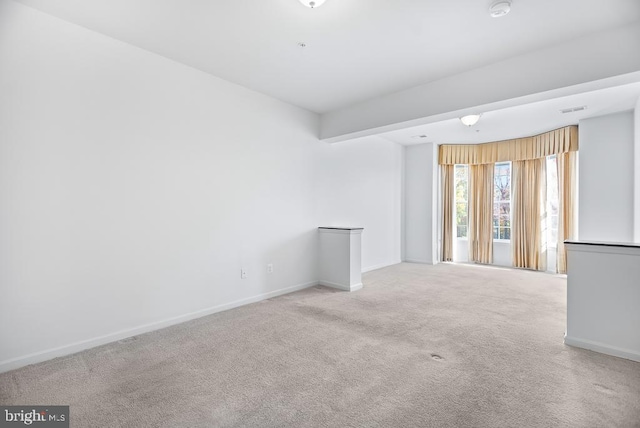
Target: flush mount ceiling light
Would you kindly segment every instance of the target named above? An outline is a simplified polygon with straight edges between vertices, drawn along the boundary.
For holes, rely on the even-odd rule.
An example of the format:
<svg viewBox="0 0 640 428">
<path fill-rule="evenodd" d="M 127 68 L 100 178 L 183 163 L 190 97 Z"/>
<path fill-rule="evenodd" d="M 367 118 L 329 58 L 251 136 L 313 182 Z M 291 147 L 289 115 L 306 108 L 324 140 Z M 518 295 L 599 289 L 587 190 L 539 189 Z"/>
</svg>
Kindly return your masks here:
<svg viewBox="0 0 640 428">
<path fill-rule="evenodd" d="M 482 115 L 476 114 L 471 114 L 473 115 L 468 115 L 460 118 L 460 121 L 465 125 L 469 127 L 470 127 L 476 124 L 479 120 L 481 116 Z"/>
<path fill-rule="evenodd" d="M 325 1 L 326 0 L 299 0 L 302 4 L 310 8 L 316 8 L 321 6 Z"/>
<path fill-rule="evenodd" d="M 492 4 L 489 9 L 490 16 L 494 18 L 502 17 L 509 13 L 511 6 L 511 1 L 497 1 Z"/>
</svg>

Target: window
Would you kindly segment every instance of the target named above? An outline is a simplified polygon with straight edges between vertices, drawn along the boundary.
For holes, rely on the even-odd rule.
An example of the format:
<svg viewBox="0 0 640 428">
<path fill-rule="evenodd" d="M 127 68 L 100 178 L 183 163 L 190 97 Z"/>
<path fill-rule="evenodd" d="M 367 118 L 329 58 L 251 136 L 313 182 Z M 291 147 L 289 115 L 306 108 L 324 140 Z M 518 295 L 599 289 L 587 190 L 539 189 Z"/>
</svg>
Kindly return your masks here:
<svg viewBox="0 0 640 428">
<path fill-rule="evenodd" d="M 547 233 L 546 238 L 547 245 L 551 247 L 556 247 L 558 240 L 558 217 L 559 213 L 558 204 L 559 206 L 558 191 L 557 162 L 557 155 L 553 155 L 546 158 L 547 197 L 547 220 L 546 229 Z"/>
<path fill-rule="evenodd" d="M 456 217 L 455 221 L 457 233 L 456 236 L 459 238 L 467 238 L 468 234 L 468 165 L 455 165 L 455 197 L 456 211 L 455 213 Z"/>
<path fill-rule="evenodd" d="M 494 180 L 493 239 L 510 240 L 511 232 L 511 162 L 495 163 Z M 458 238 L 468 238 L 468 193 L 469 171 L 468 165 L 455 165 L 455 179 L 456 229 Z"/>
<path fill-rule="evenodd" d="M 510 240 L 511 224 L 511 162 L 495 163 L 494 180 L 493 232 L 493 239 Z"/>
</svg>

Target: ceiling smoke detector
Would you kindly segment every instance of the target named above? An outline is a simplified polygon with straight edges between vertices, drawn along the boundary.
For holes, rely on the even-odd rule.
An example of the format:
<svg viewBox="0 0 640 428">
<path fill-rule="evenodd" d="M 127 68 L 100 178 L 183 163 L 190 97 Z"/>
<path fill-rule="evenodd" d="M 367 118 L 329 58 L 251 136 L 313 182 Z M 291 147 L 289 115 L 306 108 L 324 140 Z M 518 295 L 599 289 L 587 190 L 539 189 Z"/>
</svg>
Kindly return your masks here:
<svg viewBox="0 0 640 428">
<path fill-rule="evenodd" d="M 325 1 L 326 0 L 299 0 L 302 4 L 310 8 L 316 8 L 321 6 Z"/>
<path fill-rule="evenodd" d="M 511 6 L 511 1 L 497 1 L 490 6 L 489 11 L 491 17 L 496 18 L 504 16 L 510 12 Z"/>
</svg>

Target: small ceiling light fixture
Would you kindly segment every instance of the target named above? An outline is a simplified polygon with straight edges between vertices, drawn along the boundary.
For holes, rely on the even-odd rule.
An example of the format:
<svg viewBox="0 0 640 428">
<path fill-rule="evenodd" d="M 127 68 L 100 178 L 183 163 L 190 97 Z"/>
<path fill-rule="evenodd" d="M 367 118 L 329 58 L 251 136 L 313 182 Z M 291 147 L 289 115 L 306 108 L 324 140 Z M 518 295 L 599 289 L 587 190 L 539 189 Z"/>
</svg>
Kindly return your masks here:
<svg viewBox="0 0 640 428">
<path fill-rule="evenodd" d="M 473 115 L 469 115 L 461 117 L 460 120 L 463 124 L 469 127 L 470 127 L 476 124 L 479 120 L 481 116 L 480 114 L 471 114 Z"/>
<path fill-rule="evenodd" d="M 299 0 L 302 4 L 310 8 L 316 8 L 321 6 L 325 1 L 326 0 Z"/>
<path fill-rule="evenodd" d="M 504 16 L 510 12 L 511 6 L 511 1 L 497 1 L 490 6 L 489 11 L 491 17 L 496 18 Z"/>
</svg>

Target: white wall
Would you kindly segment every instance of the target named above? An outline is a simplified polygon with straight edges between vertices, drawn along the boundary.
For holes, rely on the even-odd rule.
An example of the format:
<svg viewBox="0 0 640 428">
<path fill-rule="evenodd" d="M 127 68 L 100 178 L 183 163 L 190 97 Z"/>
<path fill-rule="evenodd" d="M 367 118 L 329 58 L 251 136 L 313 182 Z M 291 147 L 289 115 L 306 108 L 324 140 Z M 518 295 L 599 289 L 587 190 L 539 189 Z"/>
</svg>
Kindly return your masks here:
<svg viewBox="0 0 640 428">
<path fill-rule="evenodd" d="M 634 172 L 634 238 L 633 242 L 640 243 L 640 96 L 634 110 Z"/>
<path fill-rule="evenodd" d="M 508 267 L 512 267 L 513 263 L 511 241 L 493 241 L 493 265 Z M 454 245 L 454 262 L 469 262 L 468 239 L 456 238 Z"/>
<path fill-rule="evenodd" d="M 437 201 L 439 181 L 438 176 L 437 153 L 438 145 L 431 143 L 407 146 L 405 152 L 404 202 L 405 206 L 404 219 L 405 236 L 404 241 L 404 261 L 434 264 L 439 261 L 439 243 L 437 227 L 438 223 L 438 206 Z"/>
<path fill-rule="evenodd" d="M 364 139 L 324 146 L 319 155 L 318 186 L 316 202 L 323 226 L 363 227 L 362 240 L 362 270 L 367 271 L 401 262 L 401 245 L 402 151 L 402 146 L 379 137 L 368 137 Z"/>
<path fill-rule="evenodd" d="M 501 241 L 494 241 L 493 246 L 493 265 L 508 267 L 513 267 L 513 251 L 511 242 Z M 468 240 L 459 238 L 454 241 L 454 262 L 469 262 L 468 251 Z M 547 258 L 547 272 L 555 273 L 557 268 L 556 251 L 556 247 L 549 247 L 546 252 Z"/>
<path fill-rule="evenodd" d="M 335 148 L 318 141 L 318 116 L 10 1 L 0 1 L 0 223 L 0 371 L 63 354 L 315 283 L 317 279 L 317 225 L 343 220 L 366 227 L 370 238 L 363 249 L 367 263 L 391 264 L 399 258 L 399 238 L 382 251 L 378 247 L 400 227 L 398 184 L 381 185 L 382 179 L 400 182 L 399 147 L 378 142 Z M 352 212 L 353 206 L 322 212 L 318 209 L 318 187 L 333 187 L 337 196 L 362 195 L 360 202 L 376 212 Z M 369 179 L 353 182 L 352 170 L 343 166 L 343 156 L 361 160 L 357 170 Z M 240 280 L 240 267 L 248 269 L 248 279 Z M 274 273 L 266 274 L 266 263 L 274 263 Z M 381 168 L 384 179 L 373 174 Z"/>
<path fill-rule="evenodd" d="M 634 151 L 633 111 L 624 112 L 581 120 L 579 126 L 580 151 L 579 186 L 579 240 L 585 240 L 624 242 L 632 242 L 634 230 Z"/>
<path fill-rule="evenodd" d="M 512 249 L 511 242 L 499 241 L 494 241 L 493 246 L 493 264 L 500 266 L 512 267 L 513 265 Z"/>
</svg>

